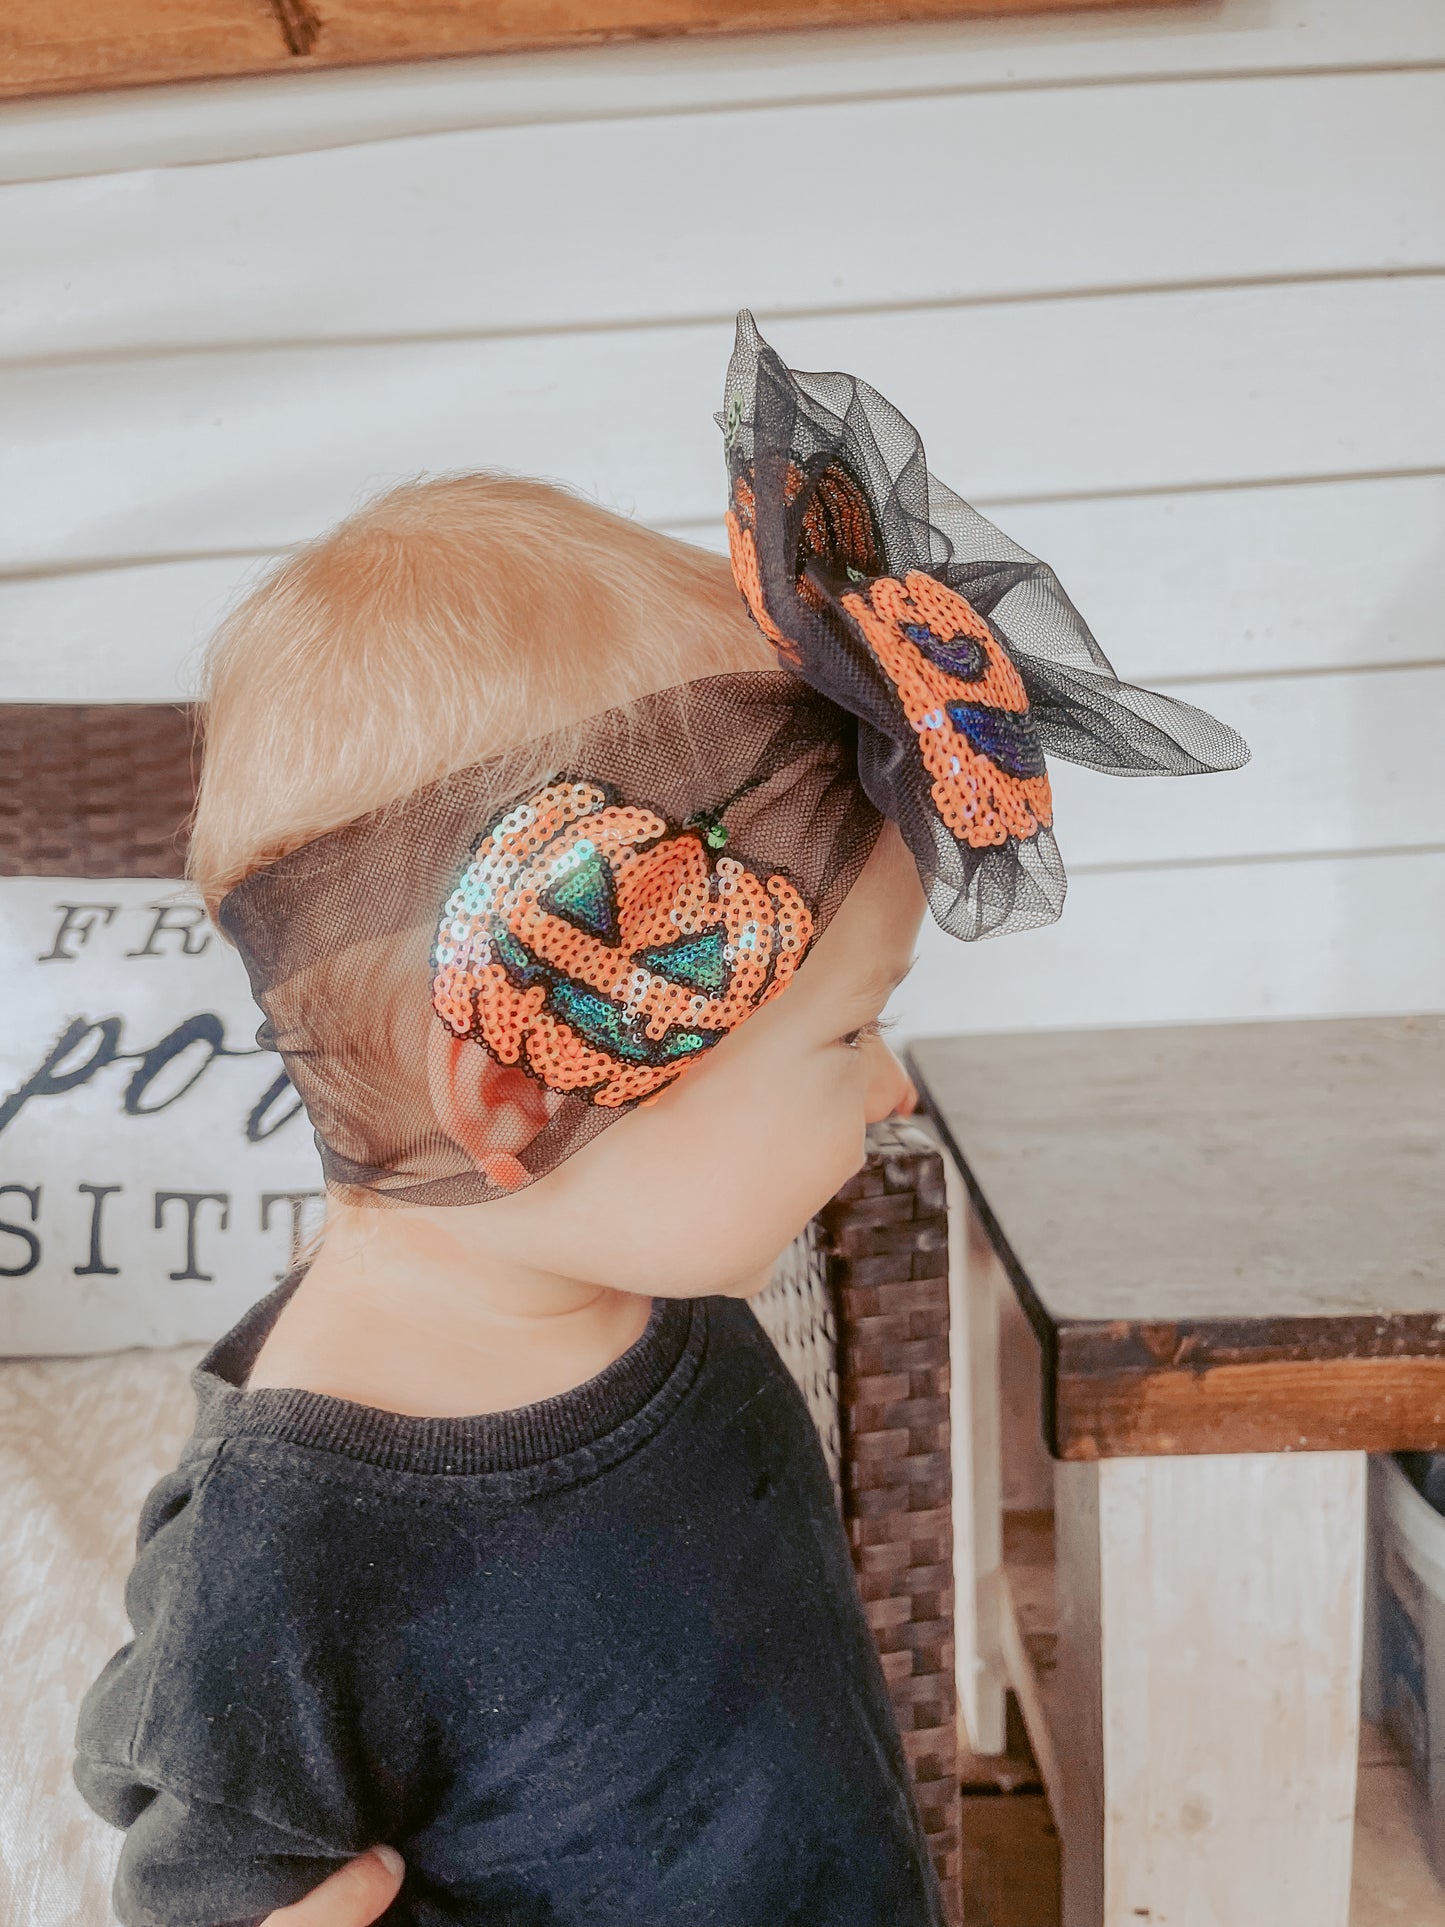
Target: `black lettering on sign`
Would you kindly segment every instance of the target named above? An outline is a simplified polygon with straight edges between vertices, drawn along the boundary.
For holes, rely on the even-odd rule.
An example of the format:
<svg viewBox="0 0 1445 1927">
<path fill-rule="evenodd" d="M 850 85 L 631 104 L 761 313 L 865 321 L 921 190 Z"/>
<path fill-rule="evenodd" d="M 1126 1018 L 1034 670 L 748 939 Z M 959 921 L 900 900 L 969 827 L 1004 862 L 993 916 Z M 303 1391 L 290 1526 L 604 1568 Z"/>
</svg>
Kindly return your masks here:
<svg viewBox="0 0 1445 1927">
<path fill-rule="evenodd" d="M 154 1225 L 157 1230 L 163 1229 L 165 1206 L 177 1201 L 183 1202 L 186 1208 L 186 1253 L 184 1269 L 167 1274 L 172 1281 L 214 1282 L 214 1274 L 203 1273 L 196 1264 L 197 1217 L 200 1204 L 214 1201 L 219 1207 L 219 1229 L 228 1230 L 230 1198 L 228 1193 L 178 1192 L 157 1192 L 154 1196 Z"/>
<path fill-rule="evenodd" d="M 128 1116 L 153 1115 L 167 1108 L 192 1088 L 217 1056 L 242 1054 L 225 1048 L 223 1024 L 214 1013 L 201 1013 L 187 1019 L 140 1056 L 138 1067 L 127 1084 L 123 1099 L 123 1109 Z M 205 1047 L 204 1054 L 190 1076 L 167 1096 L 149 1105 L 141 1102 L 151 1083 L 164 1068 L 198 1042 Z"/>
<path fill-rule="evenodd" d="M 76 1188 L 82 1193 L 91 1195 L 91 1207 L 89 1253 L 87 1263 L 73 1267 L 75 1276 L 106 1275 L 119 1276 L 119 1268 L 105 1264 L 102 1255 L 102 1215 L 106 1196 L 123 1190 L 120 1184 L 93 1184 L 82 1182 Z"/>
<path fill-rule="evenodd" d="M 72 960 L 97 927 L 104 927 L 112 921 L 120 906 L 112 903 L 57 903 L 54 907 L 63 913 L 50 950 L 38 956 L 37 961 Z"/>
<path fill-rule="evenodd" d="M 174 955 L 197 956 L 203 954 L 210 944 L 212 932 L 207 926 L 207 914 L 201 905 L 165 903 L 145 906 L 154 918 L 144 944 L 123 954 L 128 959 Z M 167 952 L 158 947 L 158 939 L 164 934 L 180 937 L 179 945 Z M 191 940 L 200 933 L 198 942 Z"/>
<path fill-rule="evenodd" d="M 269 1230 L 273 1206 L 285 1202 L 290 1209 L 290 1231 L 288 1273 L 276 1274 L 278 1282 L 301 1262 L 303 1247 L 303 1216 L 306 1202 L 324 1199 L 324 1191 L 264 1192 L 260 1198 L 260 1227 L 263 1232 Z"/>
<path fill-rule="evenodd" d="M 228 1047 L 221 1018 L 212 1012 L 201 1012 L 184 1020 L 146 1051 L 121 1051 L 122 1019 L 115 1015 L 96 1021 L 81 1017 L 71 1021 L 36 1070 L 14 1090 L 0 1099 L 0 1133 L 7 1127 L 31 1099 L 63 1095 L 88 1082 L 114 1062 L 129 1061 L 137 1064 L 123 1092 L 122 1107 L 127 1116 L 153 1116 L 165 1110 L 193 1089 L 213 1062 L 221 1058 L 246 1058 L 262 1055 L 260 1049 Z M 246 1118 L 244 1129 L 250 1143 L 269 1138 L 301 1110 L 299 1099 L 273 1116 L 272 1112 L 292 1086 L 284 1070 L 271 1083 Z M 193 1049 L 199 1050 L 199 1059 L 184 1079 L 173 1086 L 161 1074 Z M 146 1102 L 156 1079 L 162 1079 L 159 1095 Z M 79 1056 L 88 1043 L 88 1054 Z"/>
<path fill-rule="evenodd" d="M 0 1277 L 23 1277 L 36 1269 L 41 1259 L 41 1244 L 38 1235 L 26 1226 L 0 1220 L 0 1231 L 21 1240 L 28 1248 L 29 1255 L 26 1261 L 18 1265 L 0 1265 Z M 0 1196 L 15 1194 L 25 1197 L 29 1201 L 31 1225 L 38 1221 L 41 1193 L 40 1185 L 32 1187 L 17 1183 L 0 1184 Z"/>
<path fill-rule="evenodd" d="M 298 1096 L 290 1107 L 268 1121 L 269 1112 L 283 1097 L 288 1090 L 295 1091 L 286 1072 L 282 1070 L 262 1095 L 247 1118 L 245 1132 L 248 1142 L 261 1142 L 273 1135 L 303 1108 Z"/>
<path fill-rule="evenodd" d="M 0 1101 L 0 1130 L 4 1129 L 31 1098 L 61 1095 L 83 1084 L 117 1057 L 122 1021 L 117 1017 L 109 1017 L 97 1023 L 81 1018 L 71 1022 L 35 1072 L 13 1092 Z M 86 1040 L 92 1036 L 96 1039 L 89 1056 L 77 1065 L 67 1068 L 70 1060 Z"/>
</svg>

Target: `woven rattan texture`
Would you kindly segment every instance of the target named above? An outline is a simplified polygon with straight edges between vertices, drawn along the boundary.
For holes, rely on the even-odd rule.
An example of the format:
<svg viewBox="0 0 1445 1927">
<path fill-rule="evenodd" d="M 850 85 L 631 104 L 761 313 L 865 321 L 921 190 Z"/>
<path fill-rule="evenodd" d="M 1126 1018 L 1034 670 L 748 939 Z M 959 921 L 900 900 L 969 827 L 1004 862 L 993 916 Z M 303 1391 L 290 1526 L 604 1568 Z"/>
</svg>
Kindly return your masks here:
<svg viewBox="0 0 1445 1927">
<path fill-rule="evenodd" d="M 184 830 L 194 798 L 191 713 L 179 705 L 0 705 L 0 875 L 179 878 L 184 868 Z"/>
<path fill-rule="evenodd" d="M 839 1326 L 844 1508 L 862 1597 L 883 1661 L 950 1920 L 960 1920 L 961 1819 L 954 1658 L 949 1380 L 948 1244 L 944 1170 L 937 1142 L 924 1124 L 895 1118 L 869 1129 L 867 1164 L 822 1212 L 818 1221 L 829 1258 Z"/>
<path fill-rule="evenodd" d="M 837 1324 L 829 1259 L 816 1218 L 789 1247 L 775 1265 L 769 1285 L 751 1301 L 755 1314 L 802 1391 L 818 1431 L 840 1504 L 842 1499 L 841 1439 Z"/>
</svg>

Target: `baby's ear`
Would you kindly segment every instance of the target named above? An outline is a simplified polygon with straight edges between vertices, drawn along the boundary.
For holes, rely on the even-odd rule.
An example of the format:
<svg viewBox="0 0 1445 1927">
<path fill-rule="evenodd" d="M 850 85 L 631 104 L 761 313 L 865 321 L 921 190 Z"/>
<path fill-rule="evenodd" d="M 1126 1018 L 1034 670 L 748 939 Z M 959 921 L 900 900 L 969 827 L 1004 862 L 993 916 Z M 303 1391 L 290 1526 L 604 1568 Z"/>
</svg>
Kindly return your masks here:
<svg viewBox="0 0 1445 1927">
<path fill-rule="evenodd" d="M 480 1044 L 457 1036 L 439 1022 L 429 1026 L 426 1048 L 428 1083 L 433 1109 L 443 1130 L 493 1183 L 509 1190 L 527 1182 L 530 1176 L 517 1155 L 526 1149 L 551 1118 L 562 1101 L 521 1068 L 499 1064 Z"/>
</svg>

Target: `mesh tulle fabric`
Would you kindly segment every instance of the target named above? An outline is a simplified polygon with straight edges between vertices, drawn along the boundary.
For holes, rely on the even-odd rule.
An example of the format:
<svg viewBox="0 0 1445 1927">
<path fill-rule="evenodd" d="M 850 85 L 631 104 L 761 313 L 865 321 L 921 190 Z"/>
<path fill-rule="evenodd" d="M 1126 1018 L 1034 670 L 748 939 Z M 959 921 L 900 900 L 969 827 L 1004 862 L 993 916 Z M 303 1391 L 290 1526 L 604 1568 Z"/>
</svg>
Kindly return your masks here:
<svg viewBox="0 0 1445 1927">
<path fill-rule="evenodd" d="M 858 878 L 883 824 L 858 784 L 854 719 L 788 672 L 708 676 L 589 718 L 565 763 L 550 764 L 545 740 L 451 775 L 384 809 L 307 844 L 238 885 L 222 902 L 218 918 L 241 952 L 266 1019 L 259 1040 L 277 1047 L 314 1126 L 327 1181 L 377 1203 L 453 1205 L 495 1199 L 532 1183 L 678 1074 L 783 986 Z M 519 760 L 554 779 L 514 787 Z M 561 795 L 550 820 L 538 798 Z"/>
<path fill-rule="evenodd" d="M 730 531 L 735 572 L 756 619 L 788 666 L 859 718 L 859 779 L 878 809 L 897 822 L 920 868 L 935 920 L 952 935 L 972 940 L 1054 921 L 1062 909 L 1066 880 L 1053 832 L 1045 753 L 1119 775 L 1191 774 L 1239 767 L 1249 754 L 1237 732 L 1191 705 L 1121 682 L 1054 574 L 929 473 L 920 436 L 902 414 L 872 388 L 846 373 L 803 373 L 788 369 L 742 313 L 721 412 L 731 483 Z"/>
</svg>

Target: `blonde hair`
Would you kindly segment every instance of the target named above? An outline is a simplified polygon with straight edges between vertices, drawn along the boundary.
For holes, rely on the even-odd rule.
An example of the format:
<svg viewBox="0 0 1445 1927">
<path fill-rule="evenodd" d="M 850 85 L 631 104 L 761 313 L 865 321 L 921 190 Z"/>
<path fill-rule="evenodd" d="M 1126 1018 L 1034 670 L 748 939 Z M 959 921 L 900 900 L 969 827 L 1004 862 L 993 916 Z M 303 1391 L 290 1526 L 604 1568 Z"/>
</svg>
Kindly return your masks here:
<svg viewBox="0 0 1445 1927">
<path fill-rule="evenodd" d="M 777 667 L 773 653 L 745 616 L 725 559 L 656 533 L 541 482 L 480 472 L 410 484 L 390 490 L 276 568 L 225 621 L 207 652 L 203 762 L 187 867 L 212 910 L 233 884 L 296 847 L 457 768 L 549 733 L 549 764 L 567 760 L 566 728 L 607 707 L 711 673 Z M 507 774 L 516 789 L 547 775 L 521 760 Z"/>
</svg>

